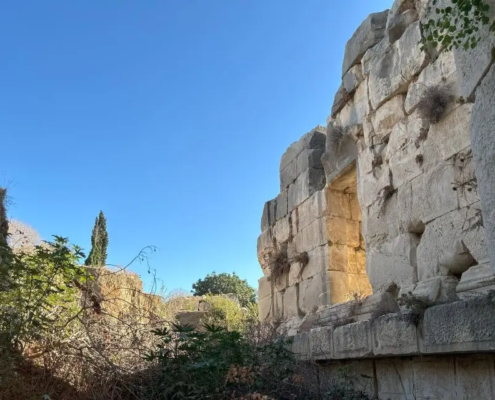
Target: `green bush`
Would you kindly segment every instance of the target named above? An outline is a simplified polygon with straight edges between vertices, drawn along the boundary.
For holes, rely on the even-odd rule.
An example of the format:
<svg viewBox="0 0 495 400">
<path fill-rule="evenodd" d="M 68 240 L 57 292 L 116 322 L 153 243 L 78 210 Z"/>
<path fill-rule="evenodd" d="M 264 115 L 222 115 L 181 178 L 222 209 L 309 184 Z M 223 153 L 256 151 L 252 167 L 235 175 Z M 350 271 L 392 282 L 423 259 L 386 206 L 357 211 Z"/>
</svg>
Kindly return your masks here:
<svg viewBox="0 0 495 400">
<path fill-rule="evenodd" d="M 208 295 L 204 297 L 206 302 L 209 306 L 209 310 L 206 319 L 208 324 L 220 326 L 229 331 L 234 331 L 245 332 L 249 324 L 251 324 L 258 320 L 258 308 L 256 303 L 249 303 L 247 307 L 241 307 L 237 301 L 226 296 L 220 296 Z"/>
<path fill-rule="evenodd" d="M 254 288 L 250 287 L 246 280 L 242 280 L 235 273 L 231 274 L 225 273 L 216 274 L 214 271 L 212 274 L 208 274 L 204 279 L 200 279 L 195 283 L 193 285 L 193 294 L 196 296 L 201 296 L 210 294 L 214 295 L 227 294 L 231 294 L 236 296 L 241 306 L 246 307 L 248 304 L 256 301 L 256 291 Z"/>
<path fill-rule="evenodd" d="M 160 393 L 159 399 L 222 399 L 243 398 L 243 396 L 266 395 L 275 397 L 279 389 L 279 385 L 292 375 L 295 362 L 293 355 L 288 348 L 288 341 L 282 340 L 262 345 L 255 345 L 237 331 L 228 331 L 224 328 L 212 325 L 204 325 L 204 331 L 198 331 L 189 326 L 172 325 L 171 328 L 158 329 L 153 332 L 162 340 L 155 350 L 146 356 L 147 360 L 158 363 L 161 373 L 157 382 L 152 389 L 153 393 Z"/>
<path fill-rule="evenodd" d="M 78 262 L 84 255 L 79 247 L 75 246 L 70 247 L 67 239 L 55 236 L 53 242 L 48 242 L 35 246 L 34 251 L 27 253 L 13 253 L 7 245 L 0 246 L 0 255 L 2 262 L 2 287 L 0 291 L 0 349 L 5 349 L 22 346 L 27 342 L 42 337 L 45 331 L 61 322 L 65 323 L 69 315 L 78 311 L 77 299 L 80 294 L 79 289 L 88 278 L 85 269 L 79 266 Z"/>
</svg>

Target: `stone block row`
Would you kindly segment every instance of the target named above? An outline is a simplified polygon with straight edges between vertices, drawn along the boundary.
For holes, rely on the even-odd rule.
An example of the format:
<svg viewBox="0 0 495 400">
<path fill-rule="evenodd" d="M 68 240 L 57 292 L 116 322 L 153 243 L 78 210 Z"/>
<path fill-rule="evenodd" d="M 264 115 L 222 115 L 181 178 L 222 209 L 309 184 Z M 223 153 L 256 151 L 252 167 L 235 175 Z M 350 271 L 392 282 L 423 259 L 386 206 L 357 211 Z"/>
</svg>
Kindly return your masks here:
<svg viewBox="0 0 495 400">
<path fill-rule="evenodd" d="M 491 296 L 465 301 L 461 301 L 430 307 L 424 312 L 424 316 L 410 313 L 390 313 L 379 317 L 348 323 L 348 310 L 342 305 L 340 320 L 327 321 L 328 325 L 314 328 L 308 333 L 296 334 L 293 342 L 296 355 L 304 359 L 327 360 L 335 360 L 369 358 L 391 356 L 427 355 L 452 353 L 489 352 L 495 351 L 495 302 Z"/>
</svg>

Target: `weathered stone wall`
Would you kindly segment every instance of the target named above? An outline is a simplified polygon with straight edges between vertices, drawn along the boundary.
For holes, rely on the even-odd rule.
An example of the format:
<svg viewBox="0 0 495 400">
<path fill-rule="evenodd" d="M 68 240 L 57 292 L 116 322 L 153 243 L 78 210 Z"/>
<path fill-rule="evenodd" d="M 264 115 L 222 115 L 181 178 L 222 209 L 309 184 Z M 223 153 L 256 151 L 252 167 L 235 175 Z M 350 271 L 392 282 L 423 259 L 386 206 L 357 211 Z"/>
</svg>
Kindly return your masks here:
<svg viewBox="0 0 495 400">
<path fill-rule="evenodd" d="M 300 359 L 317 361 L 328 374 L 340 367 L 351 364 L 352 370 L 374 378 L 368 381 L 369 393 L 381 399 L 429 399 L 492 399 L 495 395 L 495 371 L 494 367 L 495 335 L 495 304 L 492 296 L 465 301 L 460 301 L 428 308 L 421 317 L 410 313 L 391 313 L 378 317 L 356 321 L 340 326 L 326 320 L 325 326 L 314 328 L 309 332 L 296 334 L 293 339 L 293 351 Z M 370 305 L 362 304 L 357 307 L 358 312 Z M 340 307 L 343 315 L 343 305 L 333 306 Z"/>
<path fill-rule="evenodd" d="M 346 45 L 342 74 L 342 84 L 335 97 L 326 130 L 318 127 L 290 146 L 282 158 L 280 170 L 281 192 L 277 198 L 266 203 L 262 220 L 262 233 L 258 241 L 258 256 L 265 276 L 259 282 L 260 318 L 285 321 L 290 334 L 310 329 L 324 312 L 327 318 L 351 317 L 355 309 L 347 314 L 339 309 L 337 316 L 330 316 L 329 306 L 371 294 L 390 293 L 393 302 L 399 296 L 418 300 L 428 305 L 469 298 L 476 292 L 485 293 L 495 288 L 495 162 L 495 95 L 494 36 L 482 31 L 483 39 L 474 50 L 439 52 L 422 49 L 421 19 L 429 19 L 427 0 L 396 0 L 390 10 L 369 15 Z M 279 280 L 270 279 L 274 256 L 285 249 L 288 254 L 291 269 Z M 433 91 L 441 92 L 445 103 L 438 118 L 432 118 L 422 105 Z M 301 252 L 307 252 L 310 260 L 306 266 L 294 261 Z M 383 301 L 372 296 L 372 308 L 380 308 Z"/>
</svg>

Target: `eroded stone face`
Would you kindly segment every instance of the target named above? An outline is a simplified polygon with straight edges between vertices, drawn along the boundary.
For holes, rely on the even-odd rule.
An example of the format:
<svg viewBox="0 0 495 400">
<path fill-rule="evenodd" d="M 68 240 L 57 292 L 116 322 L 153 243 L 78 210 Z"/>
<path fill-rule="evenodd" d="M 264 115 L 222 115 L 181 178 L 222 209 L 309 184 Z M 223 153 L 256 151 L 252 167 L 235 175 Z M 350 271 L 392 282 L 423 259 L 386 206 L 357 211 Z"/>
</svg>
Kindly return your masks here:
<svg viewBox="0 0 495 400">
<path fill-rule="evenodd" d="M 344 327 L 313 332 L 315 341 L 330 337 L 333 344 L 314 351 L 324 358 L 368 357 L 373 350 L 378 355 L 413 354 L 419 351 L 417 328 L 411 321 L 393 317 L 376 317 L 373 312 L 363 312 L 365 303 L 371 309 L 378 304 L 392 314 L 397 310 L 373 296 L 392 296 L 394 306 L 398 294 L 433 307 L 440 302 L 450 302 L 495 288 L 495 247 L 495 162 L 494 109 L 495 68 L 491 56 L 492 39 L 483 40 L 479 48 L 466 53 L 423 51 L 421 21 L 430 18 L 427 0 L 396 0 L 389 11 L 371 15 L 358 29 L 346 45 L 341 86 L 335 97 L 327 128 L 317 127 L 289 146 L 280 163 L 280 195 L 265 204 L 262 220 L 262 233 L 258 241 L 258 257 L 266 277 L 270 276 L 270 256 L 286 247 L 291 270 L 276 283 L 260 280 L 260 309 L 263 315 L 284 320 L 291 333 L 296 334 L 305 320 L 304 330 L 311 335 L 311 325 Z M 422 105 L 433 87 L 447 94 L 438 118 L 431 117 Z M 432 108 L 444 101 L 432 99 Z M 448 0 L 442 0 L 437 4 L 444 7 Z"/>
</svg>

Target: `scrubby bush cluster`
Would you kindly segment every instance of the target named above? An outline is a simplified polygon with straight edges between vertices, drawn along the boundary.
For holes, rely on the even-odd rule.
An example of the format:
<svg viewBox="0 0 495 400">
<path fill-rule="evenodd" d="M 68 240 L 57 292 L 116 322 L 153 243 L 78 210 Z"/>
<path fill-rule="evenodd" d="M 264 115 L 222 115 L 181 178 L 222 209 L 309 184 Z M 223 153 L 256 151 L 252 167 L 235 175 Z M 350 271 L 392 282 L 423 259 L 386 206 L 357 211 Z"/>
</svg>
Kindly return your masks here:
<svg viewBox="0 0 495 400">
<path fill-rule="evenodd" d="M 8 227 L 5 223 L 0 229 L 0 400 L 34 399 L 108 400 L 237 399 L 251 400 L 290 399 L 315 400 L 358 397 L 336 397 L 344 393 L 348 396 L 357 393 L 337 381 L 323 392 L 316 364 L 296 362 L 289 341 L 278 336 L 275 325 L 259 324 L 254 290 L 234 274 L 212 274 L 194 284 L 195 294 L 205 293 L 200 298 L 182 293 L 165 297 L 144 292 L 140 278 L 124 268 L 110 269 L 102 265 L 84 265 L 85 255 L 79 247 L 71 245 L 66 238 L 55 236 L 52 242 L 41 242 L 37 234 L 27 235 L 24 225 L 20 224 L 13 231 L 20 239 L 15 246 L 9 238 Z M 108 239 L 104 227 L 97 219 L 93 239 L 104 237 L 102 241 L 93 240 L 93 259 L 104 261 Z M 203 324 L 195 327 L 180 325 L 177 318 L 181 310 L 198 311 L 200 307 L 204 313 Z M 1 197 L 6 194 L 0 190 L 0 223 L 6 220 Z M 294 260 L 304 265 L 308 262 L 307 254 L 298 254 Z M 136 259 L 146 258 L 146 251 L 141 251 Z"/>
</svg>

